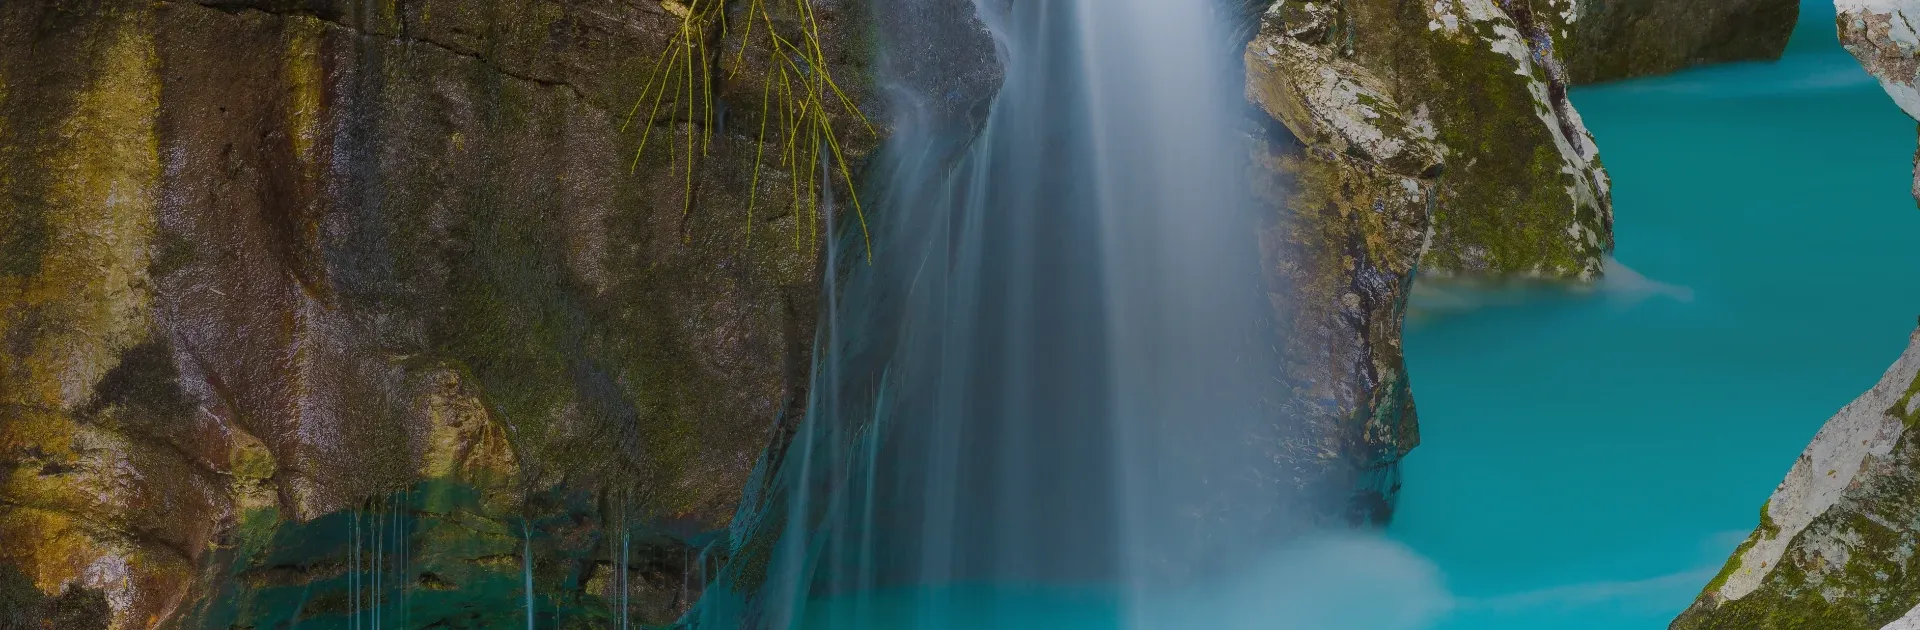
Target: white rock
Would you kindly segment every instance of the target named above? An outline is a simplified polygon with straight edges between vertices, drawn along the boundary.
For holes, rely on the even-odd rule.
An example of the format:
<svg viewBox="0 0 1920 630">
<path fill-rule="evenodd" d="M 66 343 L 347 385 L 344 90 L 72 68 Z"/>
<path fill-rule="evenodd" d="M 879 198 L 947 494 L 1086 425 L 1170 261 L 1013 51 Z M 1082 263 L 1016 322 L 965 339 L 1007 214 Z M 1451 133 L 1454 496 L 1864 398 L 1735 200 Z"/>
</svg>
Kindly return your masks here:
<svg viewBox="0 0 1920 630">
<path fill-rule="evenodd" d="M 1903 420 L 1886 412 L 1897 404 L 1920 371 L 1920 333 L 1916 333 L 1905 353 L 1888 369 L 1877 385 L 1841 410 L 1819 431 L 1772 496 L 1766 508 L 1766 515 L 1779 531 L 1772 537 L 1756 532 L 1757 541 L 1740 556 L 1740 568 L 1730 575 L 1718 592 L 1721 601 L 1737 600 L 1758 589 L 1797 535 L 1835 504 L 1860 472 L 1867 457 L 1883 457 L 1889 454 L 1906 428 Z"/>
</svg>

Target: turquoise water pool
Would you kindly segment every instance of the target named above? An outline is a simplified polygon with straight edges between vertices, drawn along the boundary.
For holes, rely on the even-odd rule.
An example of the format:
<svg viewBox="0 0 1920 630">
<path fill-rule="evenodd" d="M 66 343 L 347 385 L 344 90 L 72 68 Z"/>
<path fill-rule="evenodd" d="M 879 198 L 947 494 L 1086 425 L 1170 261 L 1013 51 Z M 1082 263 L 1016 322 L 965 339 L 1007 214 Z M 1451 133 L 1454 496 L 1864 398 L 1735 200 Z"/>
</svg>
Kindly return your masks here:
<svg viewBox="0 0 1920 630">
<path fill-rule="evenodd" d="M 1572 99 L 1597 138 L 1614 181 L 1618 260 L 1648 278 L 1691 291 L 1533 300 L 1438 316 L 1409 327 L 1406 346 L 1425 441 L 1405 462 L 1406 485 L 1391 535 L 1437 565 L 1455 605 L 1430 627 L 1446 630 L 1629 630 L 1662 628 L 1685 607 L 1757 521 L 1759 507 L 1824 420 L 1872 384 L 1902 349 L 1920 311 L 1919 262 L 1908 245 L 1920 222 L 1909 191 L 1915 127 L 1833 40 L 1830 5 L 1810 4 L 1790 54 L 1779 63 L 1733 65 L 1574 91 Z"/>
</svg>

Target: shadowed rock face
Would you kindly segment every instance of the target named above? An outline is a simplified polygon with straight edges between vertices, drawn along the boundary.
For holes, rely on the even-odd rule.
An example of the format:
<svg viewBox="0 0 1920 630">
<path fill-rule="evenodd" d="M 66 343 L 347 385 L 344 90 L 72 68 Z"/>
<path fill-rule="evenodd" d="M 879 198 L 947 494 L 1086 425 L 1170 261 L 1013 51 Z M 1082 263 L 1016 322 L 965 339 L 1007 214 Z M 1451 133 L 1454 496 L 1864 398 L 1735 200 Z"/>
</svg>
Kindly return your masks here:
<svg viewBox="0 0 1920 630">
<path fill-rule="evenodd" d="M 1533 0 L 1532 4 L 1544 20 L 1551 24 L 1570 82 L 1582 84 L 1661 74 L 1703 64 L 1734 61 L 1779 59 L 1798 21 L 1801 0 Z"/>
<path fill-rule="evenodd" d="M 1344 53 L 1346 18 L 1335 5 L 1286 2 L 1267 15 L 1246 53 L 1247 97 L 1282 127 L 1254 137 L 1258 197 L 1274 207 L 1261 238 L 1267 268 L 1274 270 L 1269 289 L 1287 344 L 1285 373 L 1289 382 L 1288 412 L 1304 420 L 1315 439 L 1314 455 L 1344 464 L 1331 473 L 1353 477 L 1343 484 L 1357 489 L 1349 502 L 1349 519 L 1380 525 L 1388 519 L 1398 482 L 1397 462 L 1418 443 L 1417 424 L 1399 345 L 1405 303 L 1420 256 L 1425 252 L 1442 150 L 1431 133 L 1397 104 L 1391 84 Z"/>
<path fill-rule="evenodd" d="M 815 309 L 814 218 L 791 210 L 797 180 L 766 161 L 756 175 L 767 25 L 738 57 L 739 28 L 722 37 L 717 19 L 686 40 L 672 2 L 105 2 L 34 0 L 0 5 L 0 351 L 0 558 L 49 595 L 75 584 L 104 593 L 120 629 L 185 619 L 205 594 L 200 577 L 248 522 L 302 524 L 417 483 L 484 470 L 508 497 L 560 484 L 591 497 L 623 497 L 634 522 L 674 523 L 677 536 L 725 524 L 779 418 L 801 405 Z M 861 12 L 817 2 L 824 56 L 855 103 L 868 101 Z M 698 88 L 638 117 L 621 129 L 650 80 Z M 842 111 L 840 144 L 855 167 L 875 136 Z M 518 499 L 490 502 L 481 516 L 505 523 L 527 508 Z M 677 68 L 656 62 L 673 40 L 697 42 Z M 785 146 L 787 131 L 774 123 L 767 144 Z M 798 29 L 792 15 L 774 13 L 776 28 Z"/>
</svg>

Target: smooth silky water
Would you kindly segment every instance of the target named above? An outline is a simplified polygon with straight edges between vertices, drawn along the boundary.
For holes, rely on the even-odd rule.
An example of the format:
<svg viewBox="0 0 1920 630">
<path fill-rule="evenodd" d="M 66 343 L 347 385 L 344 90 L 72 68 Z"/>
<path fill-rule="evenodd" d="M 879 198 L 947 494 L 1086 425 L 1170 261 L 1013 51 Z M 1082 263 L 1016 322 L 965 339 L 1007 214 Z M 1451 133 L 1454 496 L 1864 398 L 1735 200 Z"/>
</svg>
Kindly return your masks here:
<svg viewBox="0 0 1920 630">
<path fill-rule="evenodd" d="M 1649 630 L 1661 628 L 1688 605 L 1757 522 L 1759 508 L 1822 422 L 1874 383 L 1903 347 L 1920 311 L 1912 235 L 1920 232 L 1920 216 L 1909 193 L 1915 128 L 1834 40 L 1831 3 L 1808 2 L 1789 55 L 1779 63 L 1719 66 L 1663 77 L 1573 90 L 1572 99 L 1597 138 L 1614 183 L 1619 261 L 1651 281 L 1620 272 L 1605 293 L 1588 298 L 1539 299 L 1436 315 L 1410 325 L 1405 344 L 1424 440 L 1405 462 L 1405 485 L 1391 533 L 1438 565 L 1452 594 L 1453 611 L 1429 626 L 1447 630 Z"/>
<path fill-rule="evenodd" d="M 1080 0 L 974 3 L 1004 67 L 1004 81 L 979 127 L 913 78 L 948 52 L 964 23 L 928 20 L 951 0 L 903 0 L 875 8 L 888 24 L 880 80 L 891 92 L 894 132 L 866 179 L 866 223 L 855 227 L 842 211 L 828 255 L 829 284 L 807 416 L 779 468 L 776 499 L 750 504 L 741 522 L 781 528 L 763 569 L 707 594 L 690 618 L 701 628 L 757 627 L 862 630 L 1173 628 L 1269 628 L 1279 618 L 1302 630 L 1331 630 L 1393 622 L 1434 597 L 1390 584 L 1432 585 L 1431 570 L 1388 541 L 1318 534 L 1312 516 L 1344 496 L 1301 488 L 1295 430 L 1267 391 L 1278 376 L 1277 340 L 1255 238 L 1259 210 L 1248 194 L 1246 147 L 1235 132 L 1244 104 L 1229 20 L 1239 5 L 1227 0 Z"/>
<path fill-rule="evenodd" d="M 981 3 L 1006 67 L 1005 85 L 978 133 L 932 114 L 940 97 L 893 82 L 897 126 L 870 195 L 871 260 L 866 232 L 839 225 L 810 412 L 777 482 L 787 495 L 745 519 L 783 523 L 763 584 L 751 593 L 710 593 L 691 618 L 698 627 L 736 627 L 743 616 L 765 627 L 846 630 L 1205 628 L 1312 630 L 1660 629 L 1691 600 L 1755 523 L 1761 502 L 1823 420 L 1870 384 L 1899 351 L 1920 307 L 1905 241 L 1920 225 L 1907 188 L 1914 128 L 1832 39 L 1830 9 L 1813 2 L 1788 57 L 1779 63 L 1731 65 L 1575 91 L 1573 99 L 1598 137 L 1615 183 L 1619 259 L 1602 291 L 1584 296 L 1528 294 L 1426 301 L 1406 340 L 1425 442 L 1405 463 L 1406 485 L 1389 538 L 1316 534 L 1303 516 L 1318 498 L 1280 490 L 1274 448 L 1289 432 L 1256 393 L 1274 365 L 1249 349 L 1263 340 L 1254 251 L 1234 234 L 1249 227 L 1233 143 L 1203 112 L 1234 117 L 1230 77 L 1205 51 L 1220 35 L 1200 0 L 1047 2 Z M 1168 431 L 1204 415 L 1213 431 Z M 1147 54 L 1129 40 L 1165 41 Z M 910 14 L 926 0 L 893 5 Z"/>
</svg>

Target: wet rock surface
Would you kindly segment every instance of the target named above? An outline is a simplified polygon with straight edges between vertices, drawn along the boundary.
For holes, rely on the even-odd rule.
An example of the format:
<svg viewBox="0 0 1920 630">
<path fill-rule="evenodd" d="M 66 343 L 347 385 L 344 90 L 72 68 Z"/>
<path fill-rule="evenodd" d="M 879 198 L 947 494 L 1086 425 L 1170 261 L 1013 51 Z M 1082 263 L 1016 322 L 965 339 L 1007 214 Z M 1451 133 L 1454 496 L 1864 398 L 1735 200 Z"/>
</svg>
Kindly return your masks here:
<svg viewBox="0 0 1920 630">
<path fill-rule="evenodd" d="M 819 184 L 757 159 L 760 145 L 786 146 L 788 128 L 761 135 L 769 29 L 794 37 L 798 17 L 772 11 L 745 48 L 723 46 L 720 20 L 684 25 L 672 2 L 96 2 L 45 0 L 0 6 L 0 248 L 0 464 L 0 558 L 49 598 L 78 587 L 105 594 L 116 629 L 175 624 L 209 601 L 263 602 L 278 596 L 260 588 L 213 598 L 211 570 L 258 575 L 275 546 L 243 546 L 254 529 L 315 527 L 374 498 L 477 470 L 511 470 L 503 496 L 530 497 L 560 485 L 594 500 L 568 518 L 606 524 L 605 497 L 621 497 L 627 519 L 700 532 L 726 523 L 779 418 L 801 405 L 816 306 L 816 220 L 787 202 Z M 815 2 L 820 58 L 841 77 L 848 102 L 868 101 L 863 16 L 848 3 Z M 837 148 L 858 166 L 879 133 L 836 111 Z M 473 512 L 500 524 L 528 518 L 521 499 Z M 633 113 L 650 80 L 678 86 L 662 106 Z M 648 616 L 668 621 L 685 598 Z M 660 63 L 678 45 L 678 67 Z"/>
<path fill-rule="evenodd" d="M 818 137 L 772 87 L 822 66 L 839 80 L 823 119 L 846 171 L 823 184 L 842 194 L 897 118 L 980 126 L 1000 78 L 991 38 L 963 0 L 873 8 L 857 0 L 814 0 L 812 16 L 772 8 L 756 22 L 680 0 L 163 1 L 27 0 L 0 5 L 0 568 L 0 594 L 37 623 L 105 610 L 112 628 L 247 624 L 369 613 L 374 565 L 390 567 L 381 584 L 449 627 L 494 627 L 525 613 L 472 609 L 516 592 L 530 553 L 536 614 L 560 624 L 611 619 L 621 601 L 637 624 L 677 618 L 715 572 L 754 584 L 784 523 L 773 479 L 806 401 L 820 297 L 821 179 L 786 167 Z M 1259 32 L 1245 53 L 1255 194 L 1272 209 L 1258 231 L 1287 366 L 1285 412 L 1307 419 L 1319 438 L 1287 447 L 1300 466 L 1354 491 L 1344 517 L 1379 524 L 1390 516 L 1398 460 L 1419 441 L 1398 336 L 1414 272 L 1472 278 L 1592 280 L 1611 241 L 1607 182 L 1591 140 L 1567 100 L 1558 21 L 1523 3 L 1486 0 L 1298 2 L 1247 2 Z M 874 76 L 883 69 L 926 98 L 908 112 L 884 112 Z M 812 30 L 819 45 L 802 60 L 773 51 Z M 937 46 L 916 27 L 968 22 Z"/>
<path fill-rule="evenodd" d="M 1359 522 L 1385 523 L 1399 484 L 1398 462 L 1419 440 L 1414 405 L 1399 345 L 1413 276 L 1498 283 L 1512 281 L 1587 282 L 1598 278 L 1611 245 L 1611 201 L 1595 144 L 1566 97 L 1567 82 L 1550 34 L 1525 4 L 1467 0 L 1428 3 L 1284 1 L 1269 5 L 1245 54 L 1248 98 L 1266 114 L 1253 133 L 1258 195 L 1275 210 L 1262 238 L 1278 320 L 1288 341 L 1289 411 L 1312 425 L 1316 443 L 1299 446 L 1301 459 L 1339 462 L 1332 474 L 1352 477 L 1341 484 L 1359 489 L 1350 500 L 1349 518 Z"/>
</svg>

